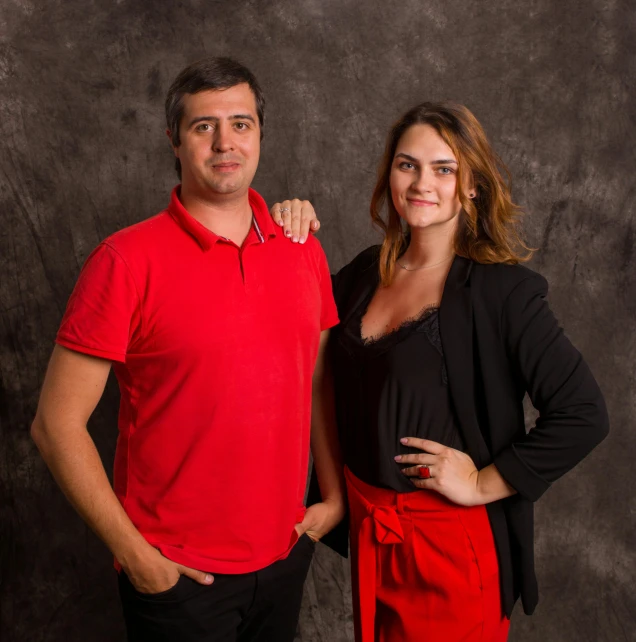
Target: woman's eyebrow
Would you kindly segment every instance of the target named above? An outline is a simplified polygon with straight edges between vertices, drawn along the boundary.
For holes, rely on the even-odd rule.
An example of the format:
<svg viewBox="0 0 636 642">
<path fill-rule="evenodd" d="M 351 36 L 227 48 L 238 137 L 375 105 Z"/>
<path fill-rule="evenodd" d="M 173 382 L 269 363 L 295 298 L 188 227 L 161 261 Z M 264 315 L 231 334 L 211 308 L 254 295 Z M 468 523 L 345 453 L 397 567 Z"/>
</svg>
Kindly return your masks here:
<svg viewBox="0 0 636 642">
<path fill-rule="evenodd" d="M 420 162 L 416 158 L 404 153 L 399 153 L 395 155 L 395 158 L 403 158 L 409 161 L 410 162 L 416 163 Z"/>
<path fill-rule="evenodd" d="M 395 155 L 395 158 L 403 158 L 408 161 L 414 163 L 419 163 L 420 161 L 416 158 L 406 153 L 400 152 Z M 430 165 L 451 164 L 458 164 L 455 159 L 441 159 L 437 160 L 431 161 Z"/>
</svg>

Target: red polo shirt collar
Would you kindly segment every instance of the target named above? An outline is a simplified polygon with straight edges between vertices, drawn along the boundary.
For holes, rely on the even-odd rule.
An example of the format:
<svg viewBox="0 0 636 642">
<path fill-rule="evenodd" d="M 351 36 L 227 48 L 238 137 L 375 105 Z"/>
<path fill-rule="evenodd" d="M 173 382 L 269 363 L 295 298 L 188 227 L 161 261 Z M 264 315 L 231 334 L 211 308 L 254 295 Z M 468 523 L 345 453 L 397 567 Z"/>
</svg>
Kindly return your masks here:
<svg viewBox="0 0 636 642">
<path fill-rule="evenodd" d="M 184 207 L 179 198 L 181 185 L 177 185 L 172 191 L 168 211 L 180 227 L 194 238 L 203 250 L 207 252 L 219 241 L 226 241 L 228 240 L 212 232 L 192 216 Z M 264 242 L 269 238 L 276 237 L 277 229 L 270 215 L 264 199 L 253 189 L 249 188 L 248 197 L 254 218 L 250 235 L 255 234 L 259 242 Z"/>
</svg>

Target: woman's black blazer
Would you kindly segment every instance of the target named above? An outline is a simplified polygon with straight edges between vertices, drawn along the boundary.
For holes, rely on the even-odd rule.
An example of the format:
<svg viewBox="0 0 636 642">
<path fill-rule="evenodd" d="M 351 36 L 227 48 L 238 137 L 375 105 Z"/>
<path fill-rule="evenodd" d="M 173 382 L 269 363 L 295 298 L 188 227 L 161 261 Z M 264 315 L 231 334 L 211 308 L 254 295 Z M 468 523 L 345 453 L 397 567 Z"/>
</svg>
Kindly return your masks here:
<svg viewBox="0 0 636 642">
<path fill-rule="evenodd" d="M 484 265 L 456 256 L 446 281 L 439 312 L 440 331 L 453 408 L 469 454 L 479 469 L 493 463 L 518 494 L 486 506 L 493 532 L 499 560 L 503 607 L 509 617 L 517 598 L 521 596 L 525 613 L 532 614 L 538 602 L 538 589 L 534 566 L 533 504 L 558 478 L 576 465 L 608 434 L 608 417 L 603 397 L 586 363 L 563 333 L 545 299 L 549 287 L 543 277 L 523 266 L 502 264 Z M 334 277 L 334 293 L 341 323 L 345 323 L 360 301 L 378 286 L 378 246 L 373 246 L 360 254 Z M 346 521 L 323 538 L 323 542 L 347 556 L 348 533 Z M 525 431 L 523 400 L 526 391 L 540 415 L 530 432 Z M 346 400 L 338 383 L 338 352 L 332 351 L 338 415 Z M 320 500 L 314 474 L 307 504 Z M 338 326 L 332 330 L 331 342 L 334 346 L 339 330 Z"/>
</svg>

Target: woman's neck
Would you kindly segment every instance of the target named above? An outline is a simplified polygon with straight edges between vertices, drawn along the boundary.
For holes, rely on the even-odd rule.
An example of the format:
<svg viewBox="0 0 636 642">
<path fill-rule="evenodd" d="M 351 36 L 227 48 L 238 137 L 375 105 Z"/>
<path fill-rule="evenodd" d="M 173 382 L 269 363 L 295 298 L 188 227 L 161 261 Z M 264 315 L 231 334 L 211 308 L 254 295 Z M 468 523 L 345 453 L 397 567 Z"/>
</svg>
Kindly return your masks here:
<svg viewBox="0 0 636 642">
<path fill-rule="evenodd" d="M 408 269 L 417 269 L 442 263 L 451 259 L 454 255 L 454 230 L 438 230 L 411 228 L 410 242 L 408 247 L 404 254 L 400 259 L 400 263 Z"/>
</svg>

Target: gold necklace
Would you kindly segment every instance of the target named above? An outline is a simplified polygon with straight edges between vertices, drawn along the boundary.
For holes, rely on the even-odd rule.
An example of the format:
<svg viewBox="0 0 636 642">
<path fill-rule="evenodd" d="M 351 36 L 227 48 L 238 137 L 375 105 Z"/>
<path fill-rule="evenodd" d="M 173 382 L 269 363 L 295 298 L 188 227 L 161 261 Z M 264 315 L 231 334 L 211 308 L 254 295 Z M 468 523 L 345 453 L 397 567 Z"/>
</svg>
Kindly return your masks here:
<svg viewBox="0 0 636 642">
<path fill-rule="evenodd" d="M 427 265 L 414 268 L 410 268 L 405 266 L 397 259 L 396 261 L 399 267 L 407 271 L 417 271 L 423 269 L 427 269 L 435 267 L 453 258 L 455 256 L 453 255 L 443 260 L 431 265 Z"/>
</svg>

